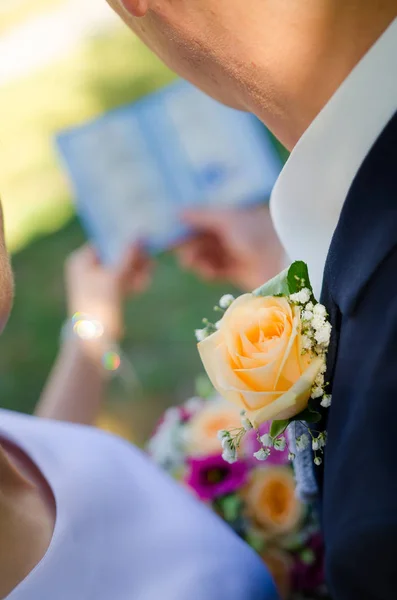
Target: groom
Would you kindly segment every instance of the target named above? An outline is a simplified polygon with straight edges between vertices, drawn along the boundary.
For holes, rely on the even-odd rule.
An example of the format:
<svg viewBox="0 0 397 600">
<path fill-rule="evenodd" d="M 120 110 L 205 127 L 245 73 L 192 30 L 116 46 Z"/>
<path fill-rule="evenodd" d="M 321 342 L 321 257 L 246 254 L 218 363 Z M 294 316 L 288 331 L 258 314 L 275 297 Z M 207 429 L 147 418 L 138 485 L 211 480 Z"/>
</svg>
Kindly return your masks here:
<svg viewBox="0 0 397 600">
<path fill-rule="evenodd" d="M 397 597 L 395 558 L 397 539 L 397 465 L 395 455 L 397 414 L 397 0 L 132 0 L 108 1 L 145 43 L 172 68 L 223 103 L 255 113 L 292 153 L 272 195 L 272 211 L 275 227 L 290 258 L 307 261 L 317 293 L 322 289 L 322 300 L 331 314 L 334 336 L 328 364 L 333 397 L 327 425 L 328 441 L 324 471 L 318 473 L 327 556 L 327 580 L 335 600 L 389 600 Z"/>
</svg>

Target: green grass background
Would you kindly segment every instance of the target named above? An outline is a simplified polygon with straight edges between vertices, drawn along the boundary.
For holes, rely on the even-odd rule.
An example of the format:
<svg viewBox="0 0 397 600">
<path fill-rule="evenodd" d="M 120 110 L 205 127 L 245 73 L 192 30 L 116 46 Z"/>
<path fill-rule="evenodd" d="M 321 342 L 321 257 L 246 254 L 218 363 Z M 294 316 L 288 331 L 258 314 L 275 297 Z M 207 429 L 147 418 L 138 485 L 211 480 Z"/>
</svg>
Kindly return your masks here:
<svg viewBox="0 0 397 600">
<path fill-rule="evenodd" d="M 65 316 L 65 304 L 63 284 L 63 262 L 66 256 L 84 241 L 84 234 L 74 215 L 69 188 L 54 150 L 53 137 L 58 130 L 83 122 L 108 110 L 132 101 L 170 82 L 174 76 L 129 32 L 122 25 L 107 34 L 91 38 L 63 59 L 28 77 L 3 87 L 0 97 L 1 133 L 0 156 L 0 186 L 5 213 L 7 240 L 12 251 L 16 282 L 16 299 L 13 313 L 0 345 L 0 399 L 3 407 L 29 412 L 33 410 L 57 352 L 60 327 Z M 213 306 L 228 286 L 206 285 L 178 269 L 171 256 L 161 256 L 153 287 L 143 296 L 130 302 L 126 308 L 127 334 L 124 346 L 135 367 L 143 389 L 143 396 L 135 399 L 132 390 L 122 389 L 115 384 L 109 390 L 109 410 L 128 417 L 135 439 L 143 439 L 165 406 L 181 400 L 193 391 L 193 383 L 201 368 L 194 342 L 193 331 L 200 323 L 202 317 L 210 315 Z M 42 5 L 46 0 L 35 0 Z M 32 10 L 32 1 L 27 7 Z"/>
</svg>

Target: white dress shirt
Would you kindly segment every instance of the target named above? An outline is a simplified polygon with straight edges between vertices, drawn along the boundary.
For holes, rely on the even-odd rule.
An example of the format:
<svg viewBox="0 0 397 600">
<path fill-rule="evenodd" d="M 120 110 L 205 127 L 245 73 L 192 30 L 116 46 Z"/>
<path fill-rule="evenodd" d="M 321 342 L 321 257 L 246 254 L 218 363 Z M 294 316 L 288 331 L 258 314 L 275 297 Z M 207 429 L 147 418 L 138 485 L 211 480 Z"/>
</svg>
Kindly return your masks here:
<svg viewBox="0 0 397 600">
<path fill-rule="evenodd" d="M 271 199 L 271 211 L 276 230 L 290 260 L 303 260 L 308 264 L 310 276 L 316 298 L 320 297 L 324 267 L 333 234 L 337 225 L 344 202 L 355 177 L 367 154 L 382 131 L 397 109 L 397 18 L 357 65 L 309 127 L 294 148 L 274 188 Z"/>
<path fill-rule="evenodd" d="M 0 410 L 0 436 L 15 444 L 26 453 L 39 469 L 52 489 L 56 503 L 56 524 L 51 544 L 44 558 L 7 598 L 7 600 L 222 600 L 276 600 L 277 596 L 274 585 L 261 559 L 216 515 L 155 466 L 148 457 L 128 443 L 92 428 L 45 420 Z"/>
</svg>

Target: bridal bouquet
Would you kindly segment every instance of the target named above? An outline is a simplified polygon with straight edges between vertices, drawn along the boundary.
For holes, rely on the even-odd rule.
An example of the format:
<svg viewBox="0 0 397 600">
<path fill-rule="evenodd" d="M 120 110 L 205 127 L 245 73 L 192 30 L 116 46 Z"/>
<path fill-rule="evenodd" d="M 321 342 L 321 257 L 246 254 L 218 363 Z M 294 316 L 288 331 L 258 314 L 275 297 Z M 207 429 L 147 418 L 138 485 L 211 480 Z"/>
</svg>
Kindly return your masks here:
<svg viewBox="0 0 397 600">
<path fill-rule="evenodd" d="M 322 545 L 317 516 L 312 507 L 304 504 L 296 497 L 294 474 L 288 458 L 288 450 L 282 445 L 269 448 L 269 455 L 266 462 L 254 458 L 261 446 L 254 431 L 248 432 L 241 441 L 238 459 L 231 463 L 226 462 L 222 457 L 223 450 L 221 436 L 216 435 L 219 430 L 232 431 L 240 426 L 240 411 L 216 394 L 207 399 L 197 397 L 189 400 L 181 406 L 168 409 L 148 444 L 148 451 L 153 459 L 200 500 L 205 503 L 223 519 L 251 546 L 257 551 L 267 565 L 277 584 L 282 599 L 324 598 Z M 269 427 L 265 424 L 259 428 L 260 436 L 269 435 Z"/>
<path fill-rule="evenodd" d="M 295 263 L 251 294 L 245 294 L 236 299 L 230 295 L 224 295 L 216 309 L 222 313 L 222 318 L 214 324 L 204 319 L 205 328 L 196 331 L 200 356 L 212 383 L 219 394 L 241 410 L 241 425 L 220 430 L 219 435 L 222 443 L 224 460 L 230 463 L 237 461 L 239 448 L 246 432 L 255 429 L 260 447 L 255 455 L 257 459 L 265 461 L 270 457 L 272 448 L 279 450 L 289 447 L 291 461 L 295 458 L 296 452 L 311 447 L 315 464 L 320 466 L 326 441 L 326 432 L 315 428 L 314 424 L 321 422 L 321 408 L 329 408 L 332 399 L 326 392 L 326 357 L 330 341 L 331 327 L 325 307 L 316 302 L 310 283 L 307 266 L 301 261 Z M 259 427 L 264 423 L 269 423 L 269 432 L 261 435 Z"/>
</svg>

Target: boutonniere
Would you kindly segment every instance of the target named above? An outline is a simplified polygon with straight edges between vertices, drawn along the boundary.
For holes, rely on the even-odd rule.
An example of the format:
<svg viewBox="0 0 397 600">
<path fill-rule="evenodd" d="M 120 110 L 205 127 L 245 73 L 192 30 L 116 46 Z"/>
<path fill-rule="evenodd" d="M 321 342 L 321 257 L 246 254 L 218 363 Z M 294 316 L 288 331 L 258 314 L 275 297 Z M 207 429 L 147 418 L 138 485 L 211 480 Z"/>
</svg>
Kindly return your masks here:
<svg viewBox="0 0 397 600">
<path fill-rule="evenodd" d="M 213 385 L 224 398 L 241 408 L 241 428 L 223 429 L 217 434 L 222 443 L 224 460 L 235 463 L 241 442 L 247 431 L 255 428 L 261 446 L 254 456 L 260 460 L 267 460 L 271 447 L 283 452 L 289 443 L 289 435 L 295 428 L 288 429 L 291 423 L 298 421 L 305 425 L 305 432 L 295 439 L 294 450 L 300 451 L 312 445 L 315 465 L 320 465 L 326 441 L 326 431 L 316 431 L 313 425 L 321 420 L 320 405 L 326 408 L 330 406 L 331 398 L 326 392 L 324 377 L 331 330 L 326 308 L 315 300 L 309 278 L 307 265 L 299 260 L 252 293 L 242 295 L 236 299 L 230 295 L 223 296 L 215 310 L 223 312 L 221 319 L 215 324 L 204 318 L 204 328 L 196 331 L 200 356 Z M 261 425 L 272 422 L 268 433 L 261 435 Z M 290 452 L 290 460 L 295 458 L 294 452 Z"/>
</svg>

